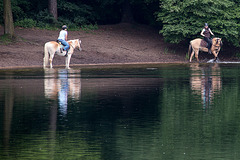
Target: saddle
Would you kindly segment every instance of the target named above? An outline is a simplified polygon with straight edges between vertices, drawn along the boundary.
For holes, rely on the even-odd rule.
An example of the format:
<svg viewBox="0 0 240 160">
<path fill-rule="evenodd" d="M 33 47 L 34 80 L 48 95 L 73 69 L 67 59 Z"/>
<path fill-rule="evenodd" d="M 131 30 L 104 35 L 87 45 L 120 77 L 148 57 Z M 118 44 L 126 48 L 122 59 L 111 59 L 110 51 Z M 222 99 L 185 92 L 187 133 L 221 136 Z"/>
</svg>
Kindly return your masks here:
<svg viewBox="0 0 240 160">
<path fill-rule="evenodd" d="M 208 43 L 203 39 L 202 38 L 200 45 L 202 47 L 208 48 Z M 210 39 L 211 41 L 213 40 L 211 39 Z"/>
<path fill-rule="evenodd" d="M 63 50 L 64 46 L 59 40 L 56 40 L 56 42 L 60 45 L 60 49 L 61 47 Z"/>
<path fill-rule="evenodd" d="M 60 45 L 60 52 L 63 53 L 64 51 L 63 51 L 65 46 L 58 40 L 55 41 Z M 68 52 L 68 51 L 69 50 L 65 51 L 66 53 L 65 56 L 67 56 Z"/>
<path fill-rule="evenodd" d="M 208 47 L 208 43 L 203 39 L 202 38 L 200 45 L 202 47 L 208 48 L 206 47 Z"/>
</svg>

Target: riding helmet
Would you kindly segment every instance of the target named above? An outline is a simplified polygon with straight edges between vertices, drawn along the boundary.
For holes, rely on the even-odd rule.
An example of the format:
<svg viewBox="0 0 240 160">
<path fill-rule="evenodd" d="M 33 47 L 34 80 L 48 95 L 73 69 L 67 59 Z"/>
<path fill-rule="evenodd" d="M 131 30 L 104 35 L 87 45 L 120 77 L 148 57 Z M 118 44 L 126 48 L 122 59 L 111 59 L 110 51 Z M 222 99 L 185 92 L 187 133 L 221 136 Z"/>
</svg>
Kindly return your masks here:
<svg viewBox="0 0 240 160">
<path fill-rule="evenodd" d="M 64 25 L 62 27 L 63 30 L 67 29 L 67 27 L 68 26 Z"/>
<path fill-rule="evenodd" d="M 208 26 L 208 23 L 205 23 L 205 26 Z"/>
</svg>

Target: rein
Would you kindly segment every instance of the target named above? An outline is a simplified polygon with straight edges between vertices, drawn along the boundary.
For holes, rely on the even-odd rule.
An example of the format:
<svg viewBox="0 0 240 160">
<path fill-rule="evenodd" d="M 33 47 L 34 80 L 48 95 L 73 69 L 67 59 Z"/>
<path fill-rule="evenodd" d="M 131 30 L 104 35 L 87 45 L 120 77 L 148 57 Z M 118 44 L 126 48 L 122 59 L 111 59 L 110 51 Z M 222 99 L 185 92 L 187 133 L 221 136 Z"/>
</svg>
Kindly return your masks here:
<svg viewBox="0 0 240 160">
<path fill-rule="evenodd" d="M 216 44 L 212 45 L 218 49 L 214 49 L 217 50 L 221 47 L 221 42 L 219 45 L 215 45 L 218 44 L 219 40 L 218 38 Z"/>
<path fill-rule="evenodd" d="M 220 51 L 221 45 L 221 39 L 220 41 L 220 45 L 219 43 L 219 39 L 217 39 L 216 43 L 213 45 L 211 46 L 216 47 L 214 49 L 216 53 L 217 55 L 219 51 Z"/>
<path fill-rule="evenodd" d="M 70 46 L 74 49 L 76 48 L 71 44 L 69 43 Z M 71 42 L 73 43 L 72 40 Z"/>
</svg>

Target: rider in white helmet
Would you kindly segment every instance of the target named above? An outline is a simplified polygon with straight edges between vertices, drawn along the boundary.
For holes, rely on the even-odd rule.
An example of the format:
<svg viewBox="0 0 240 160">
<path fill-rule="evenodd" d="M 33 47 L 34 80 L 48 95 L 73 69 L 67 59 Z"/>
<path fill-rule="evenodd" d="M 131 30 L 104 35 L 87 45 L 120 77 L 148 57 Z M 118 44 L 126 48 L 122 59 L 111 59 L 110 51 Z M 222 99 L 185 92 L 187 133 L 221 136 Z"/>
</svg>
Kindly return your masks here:
<svg viewBox="0 0 240 160">
<path fill-rule="evenodd" d="M 67 41 L 68 32 L 67 31 L 67 27 L 68 26 L 64 25 L 63 24 L 62 29 L 59 34 L 58 41 L 61 42 L 62 45 L 64 45 L 63 51 L 66 51 L 66 56 L 68 52 L 68 50 L 70 47 Z"/>
<path fill-rule="evenodd" d="M 208 25 L 209 24 L 205 23 L 204 27 L 201 33 L 201 34 L 204 38 L 204 39 L 208 44 L 208 53 L 211 54 L 211 52 L 212 40 L 210 39 L 211 35 L 215 36 L 214 35 L 211 30 L 208 26 Z"/>
</svg>

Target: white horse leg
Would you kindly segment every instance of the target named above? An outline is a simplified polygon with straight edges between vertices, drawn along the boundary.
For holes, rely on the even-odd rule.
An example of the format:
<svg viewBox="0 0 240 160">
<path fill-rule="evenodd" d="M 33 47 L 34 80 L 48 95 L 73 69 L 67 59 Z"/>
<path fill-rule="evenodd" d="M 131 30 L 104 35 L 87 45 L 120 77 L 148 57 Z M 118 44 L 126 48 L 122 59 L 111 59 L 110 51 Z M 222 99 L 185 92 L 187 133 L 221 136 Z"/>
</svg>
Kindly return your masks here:
<svg viewBox="0 0 240 160">
<path fill-rule="evenodd" d="M 72 54 L 68 54 L 65 60 L 66 69 L 70 69 L 69 64 L 70 66 L 70 61 Z"/>
<path fill-rule="evenodd" d="M 54 54 L 51 54 L 49 59 L 50 67 L 51 68 L 53 68 L 52 62 L 54 57 Z"/>
<path fill-rule="evenodd" d="M 192 60 L 192 58 L 194 54 L 194 50 L 193 50 L 190 57 L 190 63 Z"/>
<path fill-rule="evenodd" d="M 197 60 L 198 63 L 199 61 L 198 56 L 199 52 L 198 48 L 197 50 L 196 48 L 195 55 L 195 56 Z"/>
<path fill-rule="evenodd" d="M 49 57 L 48 48 L 46 44 L 45 43 L 44 49 L 44 53 L 43 64 L 43 68 L 46 68 L 47 64 L 48 66 Z"/>
<path fill-rule="evenodd" d="M 45 62 L 45 58 L 43 58 L 43 66 L 44 70 L 46 67 Z"/>
<path fill-rule="evenodd" d="M 45 69 L 47 67 L 49 60 L 48 54 L 44 56 L 46 57 L 43 58 L 43 68 Z"/>
</svg>

